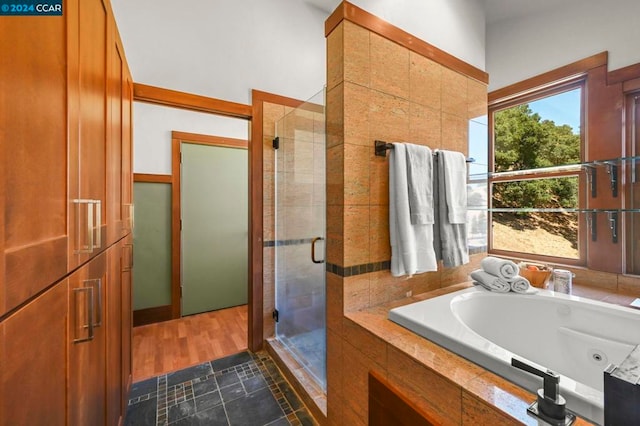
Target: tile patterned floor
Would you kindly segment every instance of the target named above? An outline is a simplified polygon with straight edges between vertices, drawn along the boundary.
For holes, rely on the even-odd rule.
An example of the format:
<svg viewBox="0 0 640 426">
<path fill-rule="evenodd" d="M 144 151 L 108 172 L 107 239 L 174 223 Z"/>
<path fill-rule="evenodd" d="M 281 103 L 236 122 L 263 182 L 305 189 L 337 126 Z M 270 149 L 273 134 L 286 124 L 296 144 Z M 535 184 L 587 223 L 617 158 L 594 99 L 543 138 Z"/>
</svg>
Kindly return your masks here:
<svg viewBox="0 0 640 426">
<path fill-rule="evenodd" d="M 280 374 L 276 366 L 266 353 L 254 354 L 246 351 L 241 353 L 188 368 L 133 384 L 129 397 L 129 402 L 125 422 L 125 426 L 193 425 L 256 426 L 317 425 L 289 385 Z"/>
</svg>

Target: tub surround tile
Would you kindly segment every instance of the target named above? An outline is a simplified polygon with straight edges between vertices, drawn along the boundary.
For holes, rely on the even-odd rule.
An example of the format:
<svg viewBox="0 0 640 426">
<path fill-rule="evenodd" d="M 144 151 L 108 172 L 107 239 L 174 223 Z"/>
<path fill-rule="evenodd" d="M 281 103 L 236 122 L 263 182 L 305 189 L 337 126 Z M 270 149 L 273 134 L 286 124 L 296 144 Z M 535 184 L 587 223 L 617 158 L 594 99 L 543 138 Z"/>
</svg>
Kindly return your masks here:
<svg viewBox="0 0 640 426">
<path fill-rule="evenodd" d="M 370 151 L 367 146 L 363 146 L 353 145 L 345 143 L 344 148 L 344 162 L 347 166 L 344 169 L 343 187 L 344 191 L 344 205 L 369 205 L 369 157 Z"/>
<path fill-rule="evenodd" d="M 442 81 L 442 65 L 437 63 L 414 52 L 410 52 L 410 91 L 409 98 L 411 101 L 439 111 L 441 107 Z"/>
<path fill-rule="evenodd" d="M 343 113 L 344 115 L 343 122 L 344 128 L 343 132 L 344 138 L 344 143 L 366 146 L 370 146 L 369 136 L 370 124 L 369 113 L 370 115 L 371 91 L 367 88 L 349 82 L 345 82 L 342 86 L 338 86 L 338 88 L 342 87 L 344 91 L 343 100 L 344 109 Z M 368 154 L 364 158 L 368 158 Z"/>
<path fill-rule="evenodd" d="M 448 113 L 464 119 L 466 120 L 468 116 L 467 85 L 468 77 L 442 66 L 442 89 L 441 106 L 443 113 Z"/>
<path fill-rule="evenodd" d="M 472 119 L 487 115 L 488 111 L 487 104 L 487 86 L 484 84 L 472 79 L 468 79 L 467 84 L 467 99 L 468 103 L 467 118 Z"/>
<path fill-rule="evenodd" d="M 441 115 L 440 111 L 414 102 L 410 104 L 409 130 L 410 134 L 409 141 L 419 145 L 424 145 L 433 150 L 438 149 L 442 147 L 442 128 Z"/>
<path fill-rule="evenodd" d="M 532 418 L 526 414 L 526 407 L 535 399 L 535 395 L 443 348 L 411 332 L 387 319 L 389 309 L 472 286 L 471 281 L 458 284 L 358 311 L 345 314 L 346 319 L 343 328 L 343 346 L 353 339 L 358 348 L 387 345 L 386 371 L 390 380 L 401 388 L 410 399 L 437 416 L 443 424 L 529 424 Z M 377 352 L 369 352 L 367 356 L 361 352 L 363 358 L 375 357 Z M 576 424 L 583 425 L 592 424 L 580 418 Z M 358 414 L 357 407 L 350 408 Z"/>
<path fill-rule="evenodd" d="M 383 341 L 351 320 L 345 317 L 343 320 L 343 335 L 345 340 L 361 351 L 363 355 L 375 361 L 383 366 L 387 364 L 387 344 Z"/>
<path fill-rule="evenodd" d="M 391 253 L 389 227 L 389 209 L 388 205 L 370 205 L 369 210 L 370 229 L 369 233 L 370 249 L 369 262 L 372 263 L 388 260 L 391 258 Z"/>
<path fill-rule="evenodd" d="M 344 80 L 344 68 L 345 64 L 344 57 L 344 23 L 340 23 L 327 38 L 327 90 L 330 90 L 339 84 Z"/>
<path fill-rule="evenodd" d="M 419 407 L 430 413 L 434 414 L 437 420 L 443 424 L 454 424 L 459 425 L 461 421 L 461 392 L 460 387 L 408 357 L 394 346 L 390 346 L 388 353 L 388 379 L 405 392 L 411 401 Z"/>
<path fill-rule="evenodd" d="M 372 147 L 374 140 L 382 140 L 390 143 L 396 141 L 408 141 L 410 136 L 409 129 L 409 121 L 410 101 L 383 92 L 371 91 L 369 110 L 369 125 L 370 129 L 368 145 Z"/>
<path fill-rule="evenodd" d="M 369 274 L 365 274 L 343 278 L 344 294 L 344 301 L 343 312 L 349 312 L 356 311 L 364 308 L 369 307 Z"/>
<path fill-rule="evenodd" d="M 640 297 L 640 278 L 631 276 L 619 275 L 618 278 L 618 292 L 635 297 Z"/>
<path fill-rule="evenodd" d="M 344 261 L 343 265 L 359 265 L 368 263 L 369 257 L 369 210 L 368 206 L 354 206 L 344 205 Z"/>
<path fill-rule="evenodd" d="M 369 31 L 355 24 L 348 21 L 343 21 L 343 25 L 344 57 L 344 80 L 350 82 L 366 87 L 370 87 L 371 75 L 370 40 L 370 35 Z"/>
<path fill-rule="evenodd" d="M 371 88 L 375 90 L 393 95 L 405 99 L 409 99 L 409 50 L 385 38 L 374 33 L 370 33 L 371 84 Z"/>
<path fill-rule="evenodd" d="M 340 83 L 339 85 L 327 91 L 326 100 L 327 104 L 326 109 L 326 143 L 327 149 L 344 143 L 344 83 Z"/>
</svg>

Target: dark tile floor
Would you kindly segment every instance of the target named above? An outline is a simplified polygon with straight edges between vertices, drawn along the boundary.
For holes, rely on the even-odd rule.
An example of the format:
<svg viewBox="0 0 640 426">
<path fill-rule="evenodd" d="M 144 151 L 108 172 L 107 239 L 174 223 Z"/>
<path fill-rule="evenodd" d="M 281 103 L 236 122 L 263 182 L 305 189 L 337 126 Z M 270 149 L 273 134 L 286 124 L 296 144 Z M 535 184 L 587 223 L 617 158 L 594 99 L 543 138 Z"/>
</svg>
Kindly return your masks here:
<svg viewBox="0 0 640 426">
<path fill-rule="evenodd" d="M 132 384 L 125 424 L 131 426 L 179 425 L 269 426 L 302 425 L 317 425 L 289 385 L 280 374 L 272 360 L 266 354 L 243 352 L 238 354 Z"/>
</svg>

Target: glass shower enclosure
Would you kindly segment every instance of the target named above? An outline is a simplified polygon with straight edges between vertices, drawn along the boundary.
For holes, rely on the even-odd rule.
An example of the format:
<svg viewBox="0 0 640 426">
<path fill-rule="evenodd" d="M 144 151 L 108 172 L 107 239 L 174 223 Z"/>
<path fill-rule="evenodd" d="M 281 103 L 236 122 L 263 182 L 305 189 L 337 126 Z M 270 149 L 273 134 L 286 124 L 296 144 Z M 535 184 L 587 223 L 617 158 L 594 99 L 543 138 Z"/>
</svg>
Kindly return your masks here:
<svg viewBox="0 0 640 426">
<path fill-rule="evenodd" d="M 276 123 L 278 147 L 275 151 L 276 180 L 275 185 L 275 204 L 276 208 L 275 229 L 276 248 L 275 255 L 276 309 L 279 315 L 276 325 L 276 337 L 292 355 L 315 379 L 322 388 L 326 390 L 325 250 L 326 215 L 325 152 L 325 114 L 323 90 L 297 108 L 289 112 Z"/>
</svg>

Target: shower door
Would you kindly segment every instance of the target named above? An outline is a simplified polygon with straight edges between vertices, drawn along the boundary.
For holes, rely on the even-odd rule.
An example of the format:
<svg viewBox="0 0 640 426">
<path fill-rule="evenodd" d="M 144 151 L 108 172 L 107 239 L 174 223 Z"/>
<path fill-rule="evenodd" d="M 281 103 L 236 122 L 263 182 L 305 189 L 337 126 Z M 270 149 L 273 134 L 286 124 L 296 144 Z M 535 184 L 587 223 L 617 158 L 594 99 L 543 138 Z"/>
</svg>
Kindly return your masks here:
<svg viewBox="0 0 640 426">
<path fill-rule="evenodd" d="M 276 151 L 276 272 L 276 308 L 279 316 L 276 325 L 276 336 L 296 359 L 314 376 L 322 387 L 326 387 L 325 271 L 325 175 L 324 92 L 321 92 L 312 99 L 283 117 L 277 124 L 279 147 Z"/>
</svg>

